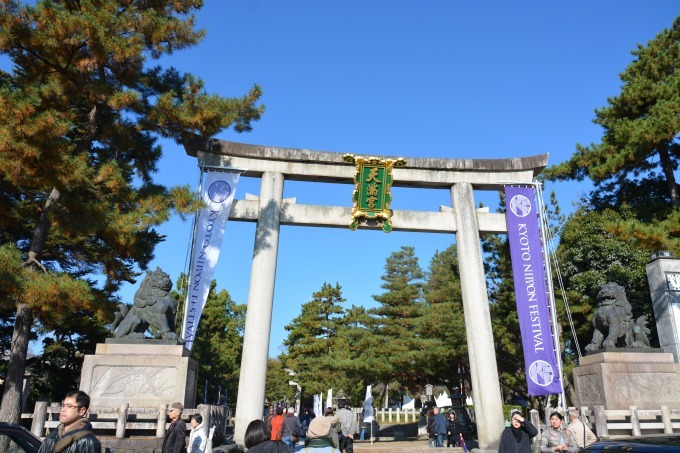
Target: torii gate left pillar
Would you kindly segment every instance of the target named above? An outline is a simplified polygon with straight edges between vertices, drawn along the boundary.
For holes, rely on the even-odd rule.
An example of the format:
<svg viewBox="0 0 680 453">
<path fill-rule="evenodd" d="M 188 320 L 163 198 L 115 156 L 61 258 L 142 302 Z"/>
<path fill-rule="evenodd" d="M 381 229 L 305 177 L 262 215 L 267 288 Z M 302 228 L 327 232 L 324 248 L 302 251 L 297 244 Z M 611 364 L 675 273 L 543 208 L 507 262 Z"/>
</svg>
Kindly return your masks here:
<svg viewBox="0 0 680 453">
<path fill-rule="evenodd" d="M 188 154 L 198 157 L 200 165 L 245 168 L 244 176 L 262 177 L 260 200 L 234 200 L 229 220 L 253 221 L 257 223 L 235 422 L 235 442 L 243 443 L 247 426 L 252 420 L 263 418 L 266 375 L 280 224 L 347 228 L 351 218 L 351 207 L 299 205 L 282 199 L 284 179 L 353 184 L 354 166 L 345 162 L 341 153 L 267 147 L 216 140 L 190 142 L 185 146 Z M 500 190 L 504 182 L 529 183 L 547 165 L 547 154 L 522 158 L 500 159 L 435 159 L 407 158 L 407 165 L 393 170 L 393 186 L 450 189 L 453 208 L 441 207 L 439 212 L 393 210 L 392 221 L 393 231 L 411 231 L 455 233 L 456 237 L 473 391 L 477 408 L 477 427 L 480 449 L 494 448 L 503 430 L 503 414 L 479 234 L 507 233 L 504 216 L 475 208 L 473 190 Z"/>
<path fill-rule="evenodd" d="M 283 188 L 283 177 L 282 173 L 264 172 L 262 176 L 258 210 L 259 211 L 251 272 L 251 277 L 245 326 L 240 377 L 239 381 L 235 423 L 235 439 L 242 444 L 245 437 L 245 430 L 249 422 L 263 417 L 263 411 L 274 293 Z"/>
</svg>

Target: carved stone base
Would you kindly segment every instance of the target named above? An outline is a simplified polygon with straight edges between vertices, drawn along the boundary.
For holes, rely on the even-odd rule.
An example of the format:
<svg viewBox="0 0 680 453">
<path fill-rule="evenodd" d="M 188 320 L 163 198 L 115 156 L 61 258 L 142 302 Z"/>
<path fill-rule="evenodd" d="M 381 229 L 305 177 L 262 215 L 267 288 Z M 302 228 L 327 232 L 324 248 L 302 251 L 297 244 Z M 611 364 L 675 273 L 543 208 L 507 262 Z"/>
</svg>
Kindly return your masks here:
<svg viewBox="0 0 680 453">
<path fill-rule="evenodd" d="M 168 404 L 178 401 L 183 403 L 185 407 L 195 407 L 196 380 L 198 363 L 189 357 L 190 351 L 178 344 L 145 344 L 108 343 L 98 344 L 95 355 L 86 355 L 81 374 L 80 389 L 90 395 L 92 408 L 117 408 L 123 403 L 129 403 L 130 407 L 157 407 L 161 404 Z"/>
<path fill-rule="evenodd" d="M 579 407 L 586 406 L 591 408 L 595 406 L 603 406 L 607 409 L 627 409 L 631 406 L 635 406 L 639 409 L 657 409 L 661 405 L 666 405 L 672 408 L 680 408 L 680 364 L 674 363 L 673 355 L 659 350 L 639 350 L 634 352 L 602 352 L 582 357 L 580 366 L 574 368 L 573 372 L 577 402 L 574 403 Z"/>
</svg>

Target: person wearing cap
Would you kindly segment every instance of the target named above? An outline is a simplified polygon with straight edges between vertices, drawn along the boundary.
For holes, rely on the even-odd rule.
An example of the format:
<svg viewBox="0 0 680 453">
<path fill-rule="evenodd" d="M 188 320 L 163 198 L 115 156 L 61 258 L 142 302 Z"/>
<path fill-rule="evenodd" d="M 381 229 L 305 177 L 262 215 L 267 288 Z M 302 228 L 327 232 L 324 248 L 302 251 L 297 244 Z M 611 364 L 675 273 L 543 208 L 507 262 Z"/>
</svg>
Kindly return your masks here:
<svg viewBox="0 0 680 453">
<path fill-rule="evenodd" d="M 270 440 L 271 435 L 267 423 L 261 420 L 252 420 L 249 424 L 246 430 L 244 441 L 245 446 L 249 453 L 292 453 L 292 451 L 282 440 Z"/>
<path fill-rule="evenodd" d="M 186 453 L 186 424 L 181 418 L 184 407 L 182 403 L 178 402 L 173 402 L 168 409 L 168 413 L 171 423 L 165 434 L 162 446 L 162 453 Z"/>
<path fill-rule="evenodd" d="M 529 421 L 525 419 L 518 410 L 512 410 L 510 413 L 511 422 L 509 427 L 505 428 L 501 436 L 498 449 L 498 453 L 532 453 L 531 443 L 530 439 L 534 437 L 538 434 L 538 430 Z"/>
<path fill-rule="evenodd" d="M 309 453 L 339 453 L 339 449 L 334 445 L 331 436 L 331 419 L 325 416 L 323 417 L 315 417 L 310 423 L 305 441 L 305 447 L 302 451 Z"/>
</svg>

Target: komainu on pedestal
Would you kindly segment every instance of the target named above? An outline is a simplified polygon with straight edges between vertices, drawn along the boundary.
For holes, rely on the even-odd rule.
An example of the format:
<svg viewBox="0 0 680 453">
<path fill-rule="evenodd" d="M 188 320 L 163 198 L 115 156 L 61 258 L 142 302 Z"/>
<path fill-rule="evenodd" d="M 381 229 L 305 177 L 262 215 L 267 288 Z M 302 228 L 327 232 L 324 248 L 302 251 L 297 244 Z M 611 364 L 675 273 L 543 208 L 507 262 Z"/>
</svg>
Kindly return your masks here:
<svg viewBox="0 0 680 453">
<path fill-rule="evenodd" d="M 633 322 L 632 307 L 626 296 L 624 287 L 614 282 L 609 282 L 602 287 L 597 296 L 598 308 L 592 320 L 592 324 L 595 328 L 591 342 L 585 347 L 586 351 L 591 352 L 609 348 L 650 348 L 650 343 L 647 336 L 650 332 L 647 326 L 647 317 L 643 315 Z"/>
<path fill-rule="evenodd" d="M 169 275 L 159 267 L 154 271 L 148 271 L 139 288 L 135 293 L 132 307 L 123 303 L 117 305 L 117 310 L 115 314 L 115 319 L 110 328 L 114 338 L 134 338 L 141 339 L 145 338 L 145 332 L 151 327 L 155 328 L 162 339 L 171 340 L 177 340 L 178 336 L 175 331 L 175 319 L 177 311 L 177 301 L 169 294 L 172 287 L 172 282 Z"/>
</svg>

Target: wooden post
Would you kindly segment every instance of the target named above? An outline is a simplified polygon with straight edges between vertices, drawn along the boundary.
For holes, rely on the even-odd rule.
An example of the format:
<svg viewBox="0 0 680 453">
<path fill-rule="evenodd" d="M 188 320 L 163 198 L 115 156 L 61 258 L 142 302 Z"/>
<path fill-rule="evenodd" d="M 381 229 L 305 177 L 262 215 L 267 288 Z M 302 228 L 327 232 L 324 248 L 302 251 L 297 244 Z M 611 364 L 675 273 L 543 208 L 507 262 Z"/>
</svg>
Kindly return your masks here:
<svg viewBox="0 0 680 453">
<path fill-rule="evenodd" d="M 401 419 L 401 409 L 398 407 L 396 410 L 396 415 L 397 423 L 400 423 Z"/>
<path fill-rule="evenodd" d="M 589 422 L 589 411 L 587 406 L 583 406 L 579 409 L 580 417 L 581 415 L 581 420 L 585 427 L 586 426 L 591 427 L 592 423 Z"/>
<path fill-rule="evenodd" d="M 122 403 L 119 407 L 118 413 L 118 417 L 116 427 L 116 435 L 115 433 L 116 438 L 124 438 L 125 436 L 127 418 L 129 406 L 129 403 Z"/>
<path fill-rule="evenodd" d="M 545 413 L 545 418 L 544 422 L 546 427 L 549 427 L 550 425 L 550 415 L 554 410 L 555 409 L 547 405 Z"/>
<path fill-rule="evenodd" d="M 594 409 L 595 421 L 596 433 L 599 438 L 604 439 L 608 439 L 609 437 L 607 423 L 606 411 L 604 406 L 595 406 Z"/>
<path fill-rule="evenodd" d="M 530 413 L 530 421 L 540 432 L 539 423 L 539 414 L 537 410 L 531 408 Z M 539 441 L 540 441 L 540 436 L 536 435 L 538 436 L 534 436 L 531 440 L 531 443 L 534 444 Z"/>
<path fill-rule="evenodd" d="M 159 408 L 158 418 L 157 423 L 156 438 L 164 438 L 166 429 L 165 425 L 167 416 L 167 404 L 161 404 Z"/>
<path fill-rule="evenodd" d="M 667 405 L 662 405 L 660 406 L 662 414 L 661 416 L 664 427 L 664 433 L 667 434 L 672 434 L 673 430 L 671 418 L 669 408 Z"/>
<path fill-rule="evenodd" d="M 211 406 L 209 405 L 200 404 L 197 408 L 199 413 L 203 419 L 204 431 L 206 435 L 206 440 L 208 435 L 210 427 L 213 425 L 211 418 Z"/>
<path fill-rule="evenodd" d="M 49 404 L 51 405 L 50 406 L 48 418 L 51 421 L 57 421 L 59 420 L 59 416 L 61 404 L 60 402 L 53 402 Z"/>
<path fill-rule="evenodd" d="M 35 404 L 32 422 L 31 431 L 35 436 L 43 438 L 44 434 L 45 423 L 47 416 L 47 411 L 48 401 L 37 401 Z"/>
<path fill-rule="evenodd" d="M 630 420 L 632 427 L 632 435 L 635 436 L 639 436 L 641 435 L 640 424 L 637 412 L 637 410 L 636 406 L 629 406 L 630 414 Z"/>
</svg>

